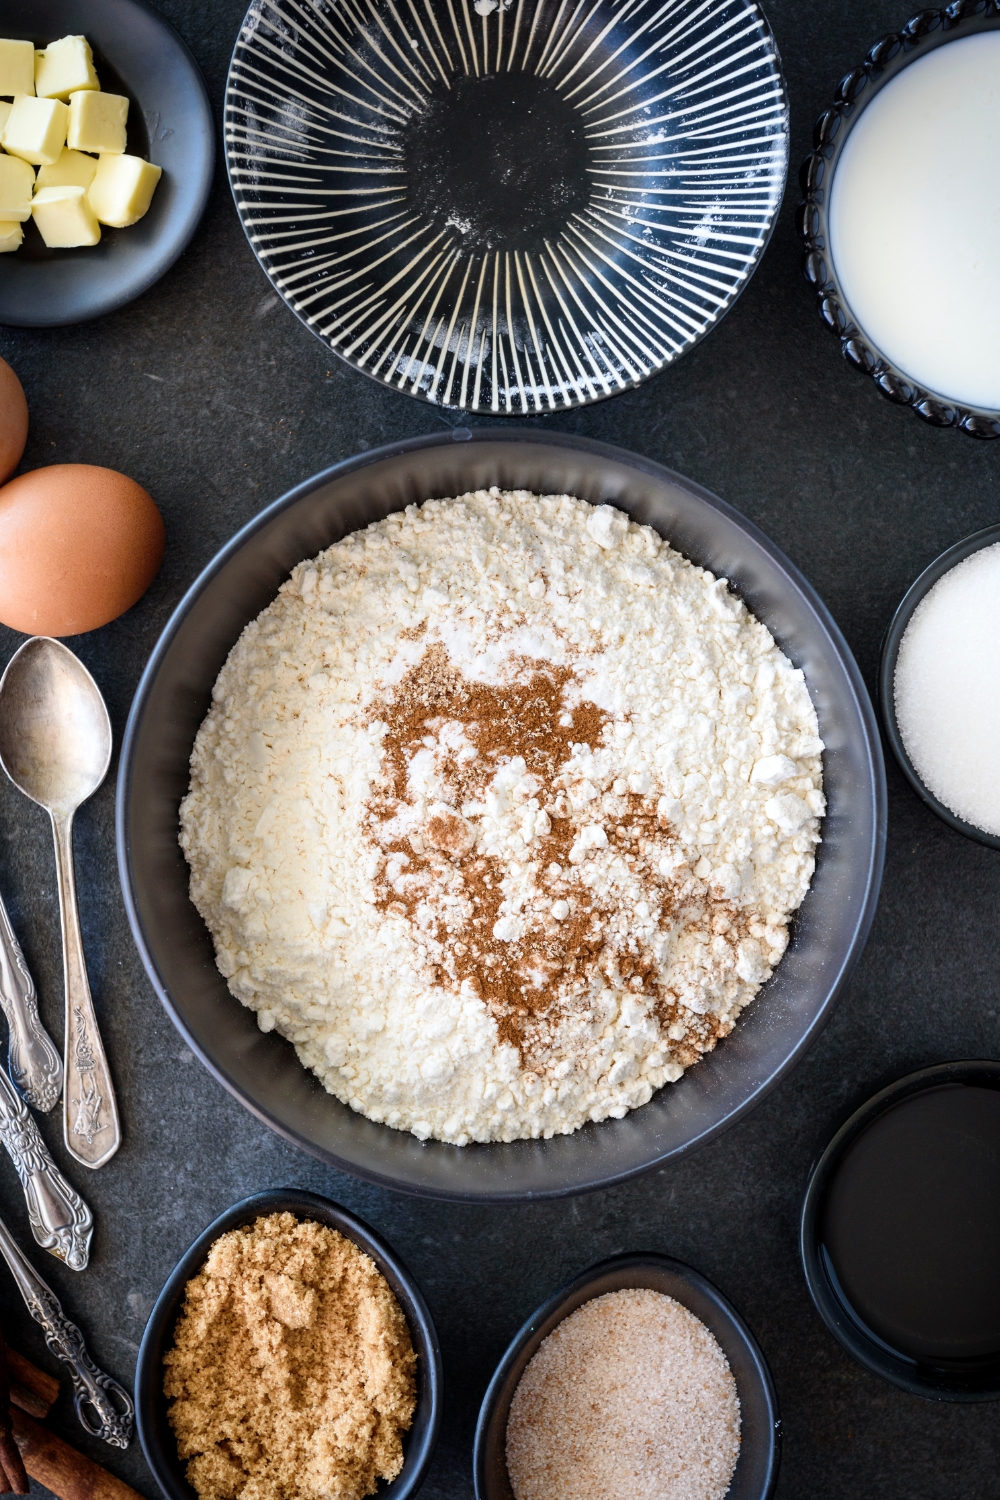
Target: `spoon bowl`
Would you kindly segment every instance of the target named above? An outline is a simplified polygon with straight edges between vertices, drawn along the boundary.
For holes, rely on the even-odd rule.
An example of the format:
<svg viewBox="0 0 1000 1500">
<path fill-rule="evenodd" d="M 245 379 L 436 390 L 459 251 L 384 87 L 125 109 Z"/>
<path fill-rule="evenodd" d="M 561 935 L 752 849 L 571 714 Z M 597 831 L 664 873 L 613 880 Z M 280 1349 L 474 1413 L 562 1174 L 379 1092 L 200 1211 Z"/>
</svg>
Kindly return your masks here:
<svg viewBox="0 0 1000 1500">
<path fill-rule="evenodd" d="M 0 682 L 0 763 L 17 788 L 51 814 L 68 815 L 97 790 L 108 772 L 112 746 L 111 723 L 100 691 L 84 664 L 61 642 L 44 636 L 29 639 L 12 658 Z"/>
<path fill-rule="evenodd" d="M 0 680 L 0 764 L 16 787 L 49 813 L 54 835 L 63 945 L 66 1009 L 63 1129 L 67 1151 L 83 1164 L 96 1169 L 110 1159 L 120 1145 L 120 1128 L 115 1097 L 90 992 L 76 897 L 72 845 L 73 818 L 78 806 L 96 791 L 108 773 L 113 739 L 109 717 L 101 693 L 87 669 L 65 645 L 46 636 L 28 639 L 13 656 Z"/>
</svg>

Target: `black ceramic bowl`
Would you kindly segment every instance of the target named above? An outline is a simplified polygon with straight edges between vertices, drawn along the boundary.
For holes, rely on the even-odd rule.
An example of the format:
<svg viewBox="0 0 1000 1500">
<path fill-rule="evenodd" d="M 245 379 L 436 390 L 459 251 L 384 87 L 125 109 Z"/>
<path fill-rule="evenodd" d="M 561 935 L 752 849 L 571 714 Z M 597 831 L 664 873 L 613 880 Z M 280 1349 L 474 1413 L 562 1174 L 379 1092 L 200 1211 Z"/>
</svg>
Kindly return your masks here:
<svg viewBox="0 0 1000 1500">
<path fill-rule="evenodd" d="M 800 184 L 805 196 L 798 209 L 798 225 L 804 241 L 804 273 L 816 291 L 821 319 L 840 340 L 842 354 L 850 365 L 871 377 L 880 393 L 892 402 L 910 407 L 923 420 L 938 427 L 955 427 L 971 436 L 988 439 L 1000 436 L 1000 411 L 962 404 L 941 393 L 920 385 L 879 350 L 858 322 L 846 298 L 831 257 L 828 212 L 832 181 L 850 132 L 867 106 L 906 66 L 953 39 L 1000 28 L 1000 10 L 993 0 L 955 0 L 943 9 L 923 9 L 898 31 L 880 38 L 869 49 L 863 61 L 840 81 L 833 104 L 815 121 L 812 150 L 800 168 Z"/>
<path fill-rule="evenodd" d="M 741 1419 L 741 1450 L 725 1500 L 767 1500 L 776 1485 L 780 1455 L 780 1423 L 776 1396 L 768 1367 L 756 1340 L 736 1310 L 708 1280 L 679 1261 L 657 1254 L 632 1253 L 610 1258 L 586 1270 L 546 1301 L 516 1335 L 492 1378 L 480 1410 L 474 1445 L 474 1483 L 476 1500 L 514 1500 L 506 1463 L 506 1433 L 510 1404 L 525 1369 L 543 1341 L 564 1318 L 595 1297 L 629 1288 L 647 1288 L 667 1295 L 688 1308 L 707 1326 L 725 1353 L 738 1389 Z"/>
<path fill-rule="evenodd" d="M 800 1252 L 809 1294 L 824 1324 L 845 1349 L 868 1370 L 912 1394 L 935 1400 L 970 1402 L 1000 1399 L 1000 1358 L 974 1363 L 921 1363 L 892 1348 L 861 1320 L 842 1290 L 828 1250 L 823 1243 L 823 1208 L 830 1185 L 848 1149 L 876 1119 L 905 1099 L 948 1084 L 969 1084 L 1000 1089 L 1000 1063 L 987 1061 L 947 1062 L 907 1075 L 875 1094 L 842 1125 L 811 1170 L 800 1221 Z"/>
<path fill-rule="evenodd" d="M 117 810 L 120 877 L 134 937 L 155 990 L 185 1038 L 214 1075 L 265 1123 L 339 1168 L 404 1191 L 461 1199 L 515 1200 L 568 1194 L 627 1179 L 714 1136 L 753 1106 L 801 1056 L 821 1029 L 863 946 L 879 892 L 885 837 L 884 769 L 874 714 L 852 656 L 829 613 L 802 576 L 752 524 L 712 495 L 651 461 L 577 437 L 457 430 L 362 454 L 315 477 L 264 511 L 229 543 L 187 593 L 163 633 L 137 690 L 121 755 Z M 495 485 L 613 503 L 666 536 L 682 553 L 727 578 L 805 674 L 826 744 L 825 782 L 829 808 L 813 884 L 796 920 L 794 938 L 774 977 L 725 1043 L 641 1109 L 554 1139 L 459 1147 L 426 1140 L 369 1121 L 329 1095 L 276 1033 L 262 1034 L 252 1014 L 234 1001 L 216 967 L 209 933 L 188 897 L 188 871 L 177 842 L 179 802 L 187 790 L 191 747 L 220 667 L 245 625 L 269 603 L 292 566 L 349 533 L 407 504 Z"/>
<path fill-rule="evenodd" d="M 439 1432 L 443 1395 L 441 1358 L 436 1330 L 419 1287 L 391 1249 L 361 1220 L 323 1197 L 297 1189 L 275 1189 L 259 1193 L 230 1207 L 202 1232 L 181 1258 L 162 1289 L 149 1318 L 139 1350 L 135 1381 L 136 1423 L 145 1459 L 167 1500 L 198 1500 L 192 1487 L 188 1484 L 169 1423 L 163 1389 L 163 1355 L 172 1345 L 175 1322 L 182 1305 L 186 1285 L 201 1268 L 213 1243 L 225 1232 L 253 1223 L 260 1215 L 287 1211 L 301 1219 L 310 1219 L 341 1232 L 373 1260 L 394 1293 L 405 1316 L 417 1358 L 417 1406 L 412 1427 L 404 1440 L 405 1457 L 403 1471 L 391 1484 L 379 1484 L 378 1500 L 405 1500 L 416 1493 L 426 1477 Z"/>
<path fill-rule="evenodd" d="M 933 586 L 956 565 L 976 552 L 1000 541 L 1000 523 L 979 531 L 948 548 L 923 571 L 908 590 L 893 616 L 883 641 L 879 666 L 878 695 L 886 737 L 903 773 L 915 791 L 942 820 L 961 833 L 990 847 L 1000 849 L 1000 838 L 961 819 L 939 800 L 924 784 L 908 755 L 896 721 L 894 689 L 896 665 L 901 642 L 914 611 Z"/>
<path fill-rule="evenodd" d="M 150 207 L 138 224 L 122 229 L 103 228 L 99 246 L 71 249 L 47 249 L 31 221 L 24 225 L 25 237 L 18 251 L 0 257 L 0 324 L 34 327 L 62 326 L 102 315 L 129 303 L 161 277 L 187 246 L 202 214 L 211 188 L 215 153 L 214 126 L 205 87 L 196 64 L 184 42 L 156 10 L 142 0 L 4 0 L 0 29 L 5 37 L 31 39 L 37 47 L 68 34 L 83 34 L 90 40 L 102 89 L 126 95 L 130 101 L 127 150 L 164 168 Z"/>
<path fill-rule="evenodd" d="M 745 286 L 763 254 L 780 205 L 787 168 L 788 106 L 774 39 L 759 6 L 736 0 L 653 9 L 602 0 L 570 6 L 563 0 L 432 0 L 401 6 L 388 0 L 303 6 L 299 0 L 254 1 L 237 38 L 226 88 L 226 156 L 235 202 L 250 244 L 277 292 L 314 334 L 355 368 L 397 390 L 443 405 L 505 417 L 586 405 L 638 384 L 681 356 L 719 321 Z"/>
</svg>

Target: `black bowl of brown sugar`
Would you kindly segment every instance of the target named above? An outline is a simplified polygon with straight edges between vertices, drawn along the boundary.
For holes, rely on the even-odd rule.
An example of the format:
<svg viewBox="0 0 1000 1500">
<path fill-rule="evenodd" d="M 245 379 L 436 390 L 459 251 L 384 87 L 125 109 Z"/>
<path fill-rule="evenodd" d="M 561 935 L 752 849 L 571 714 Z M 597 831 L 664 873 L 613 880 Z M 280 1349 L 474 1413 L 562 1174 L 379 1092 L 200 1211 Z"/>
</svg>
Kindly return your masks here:
<svg viewBox="0 0 1000 1500">
<path fill-rule="evenodd" d="M 1000 1244 L 1000 1061 L 970 1061 L 939 1064 L 910 1074 L 877 1093 L 845 1122 L 813 1168 L 802 1211 L 800 1252 L 811 1297 L 826 1326 L 854 1358 L 876 1374 L 909 1392 L 931 1399 L 969 1402 L 1000 1399 L 1000 1278 L 997 1274 L 997 1249 Z"/>
<path fill-rule="evenodd" d="M 305 1190 L 285 1188 L 264 1191 L 231 1206 L 202 1232 L 179 1260 L 156 1301 L 141 1343 L 134 1380 L 137 1427 L 144 1456 L 166 1500 L 191 1500 L 218 1491 L 218 1448 L 230 1478 L 220 1492 L 249 1492 L 269 1471 L 273 1493 L 286 1492 L 288 1470 L 310 1453 L 312 1473 L 298 1487 L 300 1497 L 324 1492 L 331 1468 L 337 1468 L 340 1497 L 376 1493 L 379 1500 L 410 1500 L 426 1479 L 440 1428 L 442 1405 L 442 1364 L 437 1332 L 419 1287 L 395 1253 L 368 1225 L 335 1203 Z M 392 1478 L 366 1453 L 359 1468 L 356 1433 L 377 1445 L 389 1419 L 400 1416 L 391 1408 L 391 1365 L 399 1351 L 399 1337 L 387 1336 L 377 1303 L 370 1298 L 354 1312 L 345 1306 L 329 1307 L 360 1275 L 369 1287 L 378 1282 L 401 1315 L 410 1339 L 409 1416 L 396 1421 L 403 1464 Z M 183 1321 L 188 1321 L 187 1345 L 196 1358 L 209 1405 L 222 1415 L 205 1445 L 185 1441 L 191 1462 L 180 1457 L 175 1408 L 199 1402 L 190 1381 L 168 1399 L 165 1359 L 178 1349 Z M 256 1237 L 258 1254 L 251 1270 L 268 1302 L 267 1312 L 235 1282 L 225 1295 L 218 1266 L 210 1289 L 196 1289 L 196 1309 L 213 1308 L 200 1319 L 186 1293 L 196 1278 L 202 1280 L 213 1247 L 236 1232 Z M 315 1309 L 314 1322 L 328 1322 L 339 1354 L 348 1360 L 362 1343 L 370 1347 L 350 1377 L 348 1397 L 331 1400 L 315 1365 L 304 1364 L 314 1346 L 303 1310 Z M 312 1257 L 313 1276 L 307 1274 L 317 1229 L 322 1237 L 332 1230 L 355 1267 L 325 1268 Z M 267 1345 L 258 1345 L 253 1331 L 227 1357 L 228 1323 L 235 1327 L 237 1303 L 245 1305 L 247 1329 L 261 1328 Z M 274 1422 L 254 1428 L 255 1410 L 264 1405 L 281 1406 Z M 270 1364 L 284 1368 L 284 1378 L 265 1380 L 261 1347 L 267 1347 Z M 264 1251 L 268 1269 L 258 1274 L 261 1234 L 271 1237 Z M 235 1367 L 243 1404 L 235 1400 L 229 1381 Z M 295 1235 L 293 1224 L 312 1232 L 312 1241 Z M 359 1414 L 357 1391 L 361 1390 L 369 1410 Z M 282 1263 L 283 1240 L 292 1250 Z M 332 1369 L 325 1386 L 341 1377 Z"/>
<path fill-rule="evenodd" d="M 547 1300 L 516 1335 L 496 1370 L 481 1407 L 474 1443 L 475 1500 L 548 1500 L 557 1490 L 561 1500 L 587 1500 L 622 1491 L 622 1477 L 635 1474 L 634 1493 L 680 1496 L 692 1500 L 768 1500 L 778 1479 L 781 1428 L 774 1388 L 763 1354 L 738 1312 L 708 1280 L 684 1264 L 663 1255 L 637 1252 L 613 1257 L 587 1269 Z"/>
</svg>

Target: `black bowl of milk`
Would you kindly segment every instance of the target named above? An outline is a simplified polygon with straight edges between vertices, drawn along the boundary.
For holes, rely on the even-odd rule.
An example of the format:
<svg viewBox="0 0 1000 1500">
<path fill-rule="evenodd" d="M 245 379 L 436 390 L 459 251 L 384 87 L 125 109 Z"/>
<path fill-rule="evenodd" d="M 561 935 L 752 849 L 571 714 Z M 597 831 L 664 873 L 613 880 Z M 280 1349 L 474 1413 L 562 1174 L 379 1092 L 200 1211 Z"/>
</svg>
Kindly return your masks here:
<svg viewBox="0 0 1000 1500">
<path fill-rule="evenodd" d="M 969 1401 L 1000 1399 L 1000 1280 L 996 1267 L 1000 1230 L 1000 1063 L 989 1061 L 944 1063 L 909 1075 L 874 1096 L 843 1124 L 813 1169 L 802 1211 L 800 1247 L 809 1292 L 820 1316 L 843 1346 L 870 1370 L 911 1393 L 938 1400 Z"/>
<path fill-rule="evenodd" d="M 995 7 L 952 6 L 942 11 L 921 11 L 899 30 L 875 42 L 861 64 L 840 82 L 833 105 L 816 122 L 813 151 L 802 166 L 803 200 L 799 223 L 805 242 L 805 273 L 816 289 L 823 321 L 840 337 L 843 355 L 892 401 L 908 405 L 933 426 L 956 427 L 982 438 L 1000 437 L 1000 197 L 996 190 L 1000 140 L 1000 14 Z"/>
</svg>

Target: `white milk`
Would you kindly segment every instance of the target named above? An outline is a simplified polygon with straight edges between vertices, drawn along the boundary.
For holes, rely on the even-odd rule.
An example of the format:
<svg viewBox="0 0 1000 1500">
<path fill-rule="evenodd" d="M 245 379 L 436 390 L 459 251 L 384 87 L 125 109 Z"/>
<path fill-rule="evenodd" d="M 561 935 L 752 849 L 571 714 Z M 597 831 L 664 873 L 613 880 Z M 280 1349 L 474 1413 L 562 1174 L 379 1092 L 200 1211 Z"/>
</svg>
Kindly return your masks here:
<svg viewBox="0 0 1000 1500">
<path fill-rule="evenodd" d="M 834 173 L 830 196 L 830 255 L 846 299 L 862 331 L 881 352 L 915 382 L 960 403 L 1000 410 L 1000 32 L 992 31 L 945 43 L 904 69 L 863 110 L 850 133 Z"/>
</svg>

